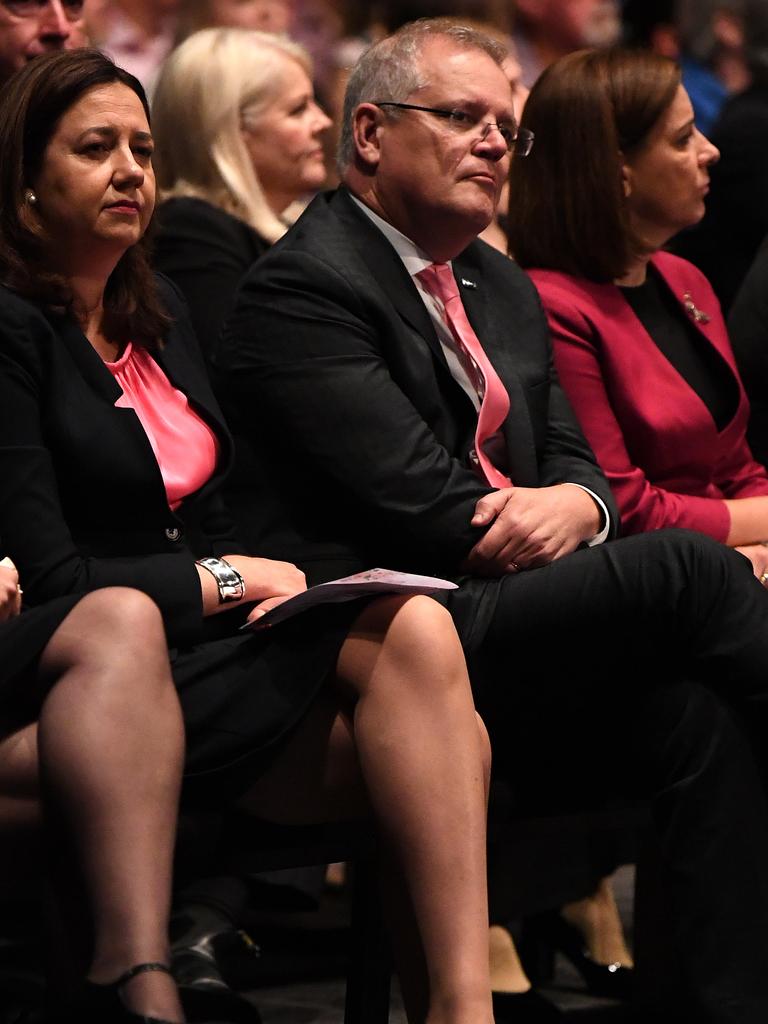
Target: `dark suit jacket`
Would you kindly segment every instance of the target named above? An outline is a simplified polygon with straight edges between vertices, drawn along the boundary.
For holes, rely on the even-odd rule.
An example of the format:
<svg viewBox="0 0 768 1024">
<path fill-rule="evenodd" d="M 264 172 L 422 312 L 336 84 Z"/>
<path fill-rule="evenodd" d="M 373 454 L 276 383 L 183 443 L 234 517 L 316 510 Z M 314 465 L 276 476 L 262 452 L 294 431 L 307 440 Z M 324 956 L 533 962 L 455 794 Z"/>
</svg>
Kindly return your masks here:
<svg viewBox="0 0 768 1024">
<path fill-rule="evenodd" d="M 221 396 L 237 431 L 254 445 L 281 503 L 252 509 L 251 526 L 268 554 L 296 559 L 314 580 L 374 564 L 454 576 L 480 533 L 469 525 L 477 500 L 491 489 L 480 482 L 468 463 L 476 421 L 475 408 L 448 370 L 429 315 L 404 266 L 390 244 L 343 190 L 318 197 L 294 226 L 245 277 L 215 361 L 227 380 Z M 609 488 L 601 474 L 555 378 L 546 322 L 533 286 L 512 262 L 480 241 L 469 246 L 453 264 L 461 288 L 467 314 L 510 395 L 510 412 L 504 427 L 511 480 L 530 488 L 570 481 L 588 486 L 612 508 Z"/>
<path fill-rule="evenodd" d="M 153 224 L 153 261 L 156 269 L 170 278 L 181 291 L 189 307 L 192 324 L 205 356 L 209 355 L 217 340 L 226 316 L 232 307 L 239 282 L 248 269 L 268 249 L 268 243 L 245 222 L 201 199 L 190 197 L 179 197 L 166 200 L 158 207 Z"/>
<path fill-rule="evenodd" d="M 736 413 L 720 432 L 708 408 L 650 337 L 616 284 L 598 283 L 553 270 L 530 270 L 530 274 L 538 289 L 552 329 L 557 370 L 586 435 L 614 491 L 626 534 L 671 527 L 694 529 L 724 542 L 730 528 L 730 516 L 723 500 L 768 494 L 768 473 L 752 456 L 745 438 L 750 408 L 737 369 L 718 302 L 709 284 L 695 266 L 672 255 L 659 252 L 652 262 L 682 308 L 685 294 L 711 318 L 695 327 L 721 357 L 720 386 L 735 394 Z"/>
<path fill-rule="evenodd" d="M 728 319 L 728 328 L 738 366 L 750 401 L 751 411 L 747 434 L 749 443 L 756 458 L 768 466 L 768 237 L 760 248 L 731 309 Z"/>
<path fill-rule="evenodd" d="M 69 318 L 47 314 L 8 290 L 0 288 L 0 517 L 4 550 L 13 558 L 24 581 L 25 596 L 33 605 L 64 594 L 76 594 L 111 585 L 131 586 L 150 594 L 163 613 L 170 642 L 177 644 L 203 639 L 202 599 L 194 556 L 243 550 L 235 540 L 232 521 L 218 494 L 221 479 L 231 459 L 231 443 L 206 377 L 203 362 L 182 303 L 168 282 L 163 283 L 163 300 L 175 321 L 161 350 L 153 354 L 175 386 L 186 394 L 197 412 L 217 431 L 221 445 L 219 468 L 213 478 L 172 513 L 169 508 L 161 475 L 147 436 L 133 410 L 114 407 L 122 390 L 75 323 Z"/>
</svg>

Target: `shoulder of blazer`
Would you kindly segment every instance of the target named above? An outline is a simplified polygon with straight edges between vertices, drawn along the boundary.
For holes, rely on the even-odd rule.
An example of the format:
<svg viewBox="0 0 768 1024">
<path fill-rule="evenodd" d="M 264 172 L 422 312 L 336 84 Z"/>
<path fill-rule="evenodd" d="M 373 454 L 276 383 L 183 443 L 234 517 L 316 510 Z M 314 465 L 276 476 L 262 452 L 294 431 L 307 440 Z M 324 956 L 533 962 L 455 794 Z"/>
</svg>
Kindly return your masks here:
<svg viewBox="0 0 768 1024">
<path fill-rule="evenodd" d="M 696 289 L 699 294 L 711 295 L 714 299 L 714 292 L 707 277 L 691 262 L 671 253 L 660 251 L 653 256 L 651 262 L 666 282 L 668 286 L 678 297 L 682 299 L 682 292 L 687 289 Z"/>
<path fill-rule="evenodd" d="M 157 210 L 157 247 L 161 249 L 172 245 L 180 239 L 200 243 L 226 239 L 228 245 L 244 252 L 250 263 L 264 253 L 270 245 L 251 226 L 240 218 L 199 197 L 171 197 L 160 204 Z"/>
<path fill-rule="evenodd" d="M 41 306 L 0 285 L 0 360 L 12 362 L 21 367 L 35 380 L 42 376 L 44 366 L 58 343 L 58 333 L 55 321 L 65 319 L 48 313 Z"/>
</svg>

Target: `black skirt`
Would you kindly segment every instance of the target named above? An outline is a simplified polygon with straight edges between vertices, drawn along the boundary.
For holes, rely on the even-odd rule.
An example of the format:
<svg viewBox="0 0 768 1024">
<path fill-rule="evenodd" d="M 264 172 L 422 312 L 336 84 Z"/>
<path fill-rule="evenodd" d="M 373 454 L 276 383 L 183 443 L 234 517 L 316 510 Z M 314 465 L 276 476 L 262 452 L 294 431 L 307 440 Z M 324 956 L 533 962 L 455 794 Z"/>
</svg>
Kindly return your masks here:
<svg viewBox="0 0 768 1024">
<path fill-rule="evenodd" d="M 24 693 L 30 678 L 35 671 L 40 655 L 56 630 L 80 599 L 80 595 L 59 598 L 38 607 L 26 609 L 19 615 L 0 624 L 0 714 L 15 710 L 12 706 Z"/>
<path fill-rule="evenodd" d="M 226 636 L 171 653 L 172 668 L 184 715 L 187 745 L 185 783 L 189 796 L 231 796 L 245 789 L 268 765 L 281 745 L 309 709 L 320 689 L 327 684 L 334 672 L 339 653 L 353 623 L 366 602 L 357 600 L 343 604 L 321 606 L 263 631 Z"/>
<path fill-rule="evenodd" d="M 362 599 L 343 604 L 317 607 L 279 625 L 255 633 L 242 633 L 236 630 L 245 615 L 214 617 L 212 632 L 229 632 L 186 649 L 170 651 L 172 671 L 184 715 L 186 735 L 185 791 L 193 799 L 232 797 L 249 786 L 267 766 L 333 674 L 342 644 L 365 603 Z M 34 685 L 34 674 L 40 654 L 62 621 L 79 600 L 81 595 L 61 598 L 28 610 L 0 625 L 0 732 L 12 731 L 36 718 L 41 694 Z"/>
</svg>

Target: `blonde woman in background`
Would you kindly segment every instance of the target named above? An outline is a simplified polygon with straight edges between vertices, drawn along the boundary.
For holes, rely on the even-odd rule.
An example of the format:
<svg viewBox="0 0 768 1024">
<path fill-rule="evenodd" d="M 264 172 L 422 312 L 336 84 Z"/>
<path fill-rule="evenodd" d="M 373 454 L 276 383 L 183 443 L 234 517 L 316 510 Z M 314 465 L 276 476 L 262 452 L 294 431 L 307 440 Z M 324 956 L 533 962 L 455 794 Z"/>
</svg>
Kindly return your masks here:
<svg viewBox="0 0 768 1024">
<path fill-rule="evenodd" d="M 189 303 L 196 332 L 206 354 L 211 353 L 243 273 L 283 233 L 291 220 L 291 205 L 321 187 L 325 180 L 325 165 L 320 137 L 331 122 L 314 101 L 310 61 L 303 48 L 284 37 L 239 29 L 213 28 L 194 33 L 171 54 L 162 71 L 153 104 L 153 126 L 156 143 L 155 168 L 163 202 L 158 209 L 154 265 L 176 283 Z"/>
</svg>

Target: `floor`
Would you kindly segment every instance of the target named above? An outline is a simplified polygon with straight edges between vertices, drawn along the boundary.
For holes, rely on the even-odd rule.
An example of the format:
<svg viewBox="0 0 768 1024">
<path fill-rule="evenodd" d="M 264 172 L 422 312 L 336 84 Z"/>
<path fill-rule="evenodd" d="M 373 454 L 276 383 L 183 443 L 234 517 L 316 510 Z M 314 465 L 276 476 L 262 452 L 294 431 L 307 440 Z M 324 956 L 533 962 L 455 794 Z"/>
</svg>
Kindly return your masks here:
<svg viewBox="0 0 768 1024">
<path fill-rule="evenodd" d="M 249 931 L 262 948 L 259 957 L 245 956 L 240 966 L 244 978 L 257 979 L 257 986 L 248 988 L 244 997 L 259 1009 L 264 1024 L 343 1024 L 345 987 L 344 974 L 348 937 L 346 901 L 338 896 L 321 896 L 319 909 L 261 912 L 248 923 Z M 35 1002 L 43 987 L 38 960 L 29 955 L 39 934 L 39 925 L 19 912 L 5 914 L 0 939 L 0 1024 L 32 1024 L 40 1018 L 25 1014 L 21 1008 Z M 627 1021 L 626 1009 L 617 1003 L 593 998 L 585 994 L 580 978 L 565 960 L 558 959 L 553 986 L 542 992 L 567 1014 L 567 1019 L 582 1024 L 612 1024 Z M 632 917 L 633 869 L 623 867 L 615 877 L 615 889 L 625 927 L 631 937 Z M 392 994 L 390 1024 L 405 1024 L 405 1017 L 395 984 Z"/>
<path fill-rule="evenodd" d="M 303 981 L 293 980 L 286 983 L 266 985 L 248 993 L 248 997 L 258 1008 L 265 1024 L 343 1024 L 344 1008 L 344 983 L 340 976 Z M 567 1019 L 584 1024 L 594 1021 L 614 1024 L 627 1019 L 626 1009 L 614 1002 L 589 996 L 584 990 L 580 977 L 565 959 L 557 957 L 554 985 L 542 992 L 568 1015 Z M 634 873 L 630 866 L 619 870 L 614 878 L 614 885 L 619 907 L 628 935 L 631 935 Z M 405 1016 L 395 987 L 392 998 L 390 1024 L 405 1024 Z M 322 910 L 330 924 L 325 940 L 326 952 L 333 956 L 333 909 L 326 906 Z M 270 959 L 265 949 L 264 960 Z"/>
</svg>

